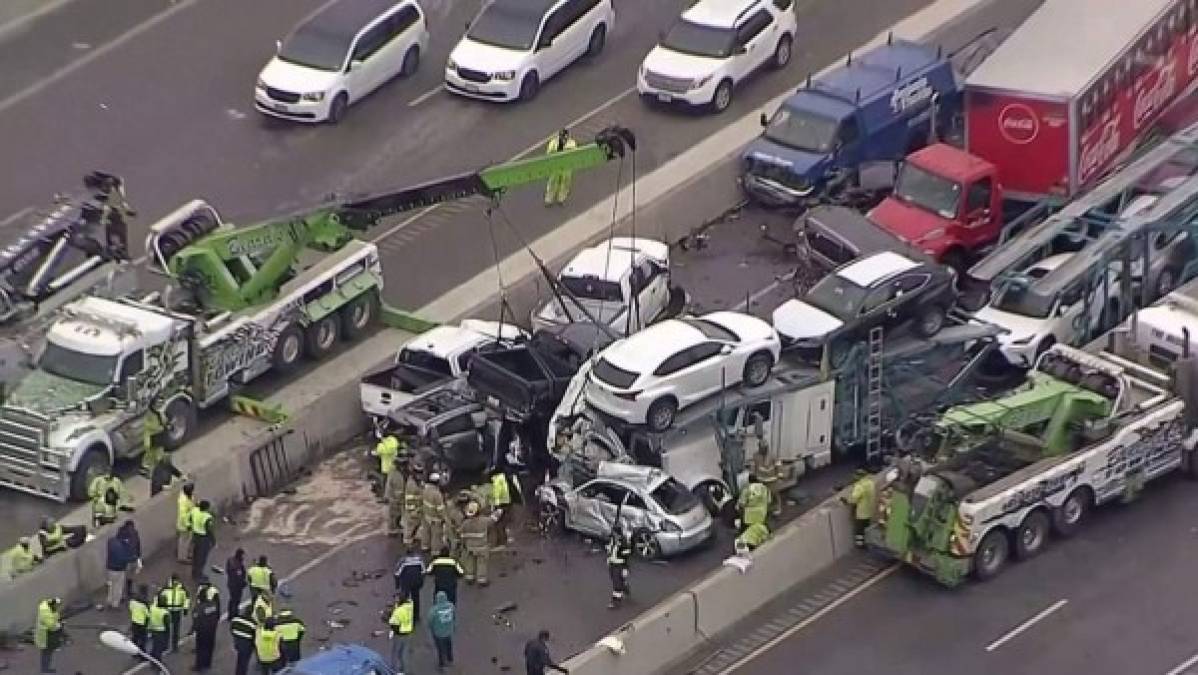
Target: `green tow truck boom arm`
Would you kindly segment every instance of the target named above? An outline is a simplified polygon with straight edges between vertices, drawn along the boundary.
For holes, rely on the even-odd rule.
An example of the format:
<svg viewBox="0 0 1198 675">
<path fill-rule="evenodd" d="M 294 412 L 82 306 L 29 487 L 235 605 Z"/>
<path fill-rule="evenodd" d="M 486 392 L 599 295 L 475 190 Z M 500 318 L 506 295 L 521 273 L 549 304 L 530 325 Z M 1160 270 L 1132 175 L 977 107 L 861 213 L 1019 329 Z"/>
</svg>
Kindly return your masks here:
<svg viewBox="0 0 1198 675">
<path fill-rule="evenodd" d="M 600 132 L 591 143 L 559 152 L 488 166 L 478 171 L 435 180 L 427 183 L 379 194 L 337 199 L 305 212 L 241 228 L 222 222 L 209 206 L 186 218 L 165 220 L 152 228 L 146 247 L 153 265 L 189 288 L 206 308 L 221 311 L 236 311 L 272 300 L 292 273 L 299 254 L 306 248 L 329 252 L 339 250 L 354 238 L 354 232 L 366 231 L 386 217 L 476 195 L 496 199 L 511 188 L 536 183 L 557 174 L 595 168 L 636 150 L 636 139 L 630 130 L 620 127 L 610 127 Z"/>
</svg>

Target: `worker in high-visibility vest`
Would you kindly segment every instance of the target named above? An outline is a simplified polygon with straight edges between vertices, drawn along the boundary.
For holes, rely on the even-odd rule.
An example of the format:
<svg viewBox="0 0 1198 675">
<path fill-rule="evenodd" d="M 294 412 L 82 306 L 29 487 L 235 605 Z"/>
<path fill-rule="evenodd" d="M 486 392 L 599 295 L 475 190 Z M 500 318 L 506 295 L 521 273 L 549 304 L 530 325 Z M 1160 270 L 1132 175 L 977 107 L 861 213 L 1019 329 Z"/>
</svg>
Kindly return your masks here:
<svg viewBox="0 0 1198 675">
<path fill-rule="evenodd" d="M 255 652 L 256 624 L 252 619 L 248 611 L 230 617 L 230 632 L 233 638 L 236 657 L 235 668 L 235 675 L 248 675 L 248 666 Z"/>
<path fill-rule="evenodd" d="M 272 593 L 277 587 L 275 576 L 269 565 L 267 556 L 259 556 L 255 564 L 246 571 L 246 575 L 252 600 L 256 600 L 261 593 Z"/>
<path fill-rule="evenodd" d="M 34 566 L 42 561 L 41 557 L 33 552 L 29 537 L 20 537 L 18 543 L 7 551 L 4 555 L 9 576 L 15 578 L 32 570 Z"/>
<path fill-rule="evenodd" d="M 53 555 L 67 550 L 67 542 L 66 533 L 62 525 L 51 518 L 47 517 L 42 520 L 38 535 L 42 558 L 48 558 Z"/>
<path fill-rule="evenodd" d="M 738 507 L 741 512 L 742 527 L 757 524 L 766 524 L 769 510 L 770 496 L 767 488 L 756 476 L 750 475 L 748 484 L 738 499 Z"/>
<path fill-rule="evenodd" d="M 170 639 L 170 612 L 164 605 L 159 596 L 155 596 L 148 608 L 148 619 L 147 623 L 150 642 L 149 654 L 156 660 L 160 660 L 168 648 Z"/>
<path fill-rule="evenodd" d="M 93 526 L 98 528 L 116 521 L 119 510 L 132 510 L 129 496 L 120 478 L 115 475 L 115 470 L 109 467 L 106 473 L 93 478 L 88 491 L 88 495 L 91 501 L 93 522 Z"/>
<path fill-rule="evenodd" d="M 380 489 L 385 485 L 387 479 L 395 468 L 395 461 L 402 447 L 401 441 L 395 435 L 387 435 L 380 439 L 376 444 L 370 454 L 379 460 L 379 472 L 381 476 L 378 485 Z"/>
<path fill-rule="evenodd" d="M 136 590 L 129 598 L 128 607 L 130 618 L 130 638 L 139 650 L 146 651 L 148 647 L 147 643 L 150 608 L 148 601 L 149 588 L 143 584 L 138 586 Z"/>
<path fill-rule="evenodd" d="M 280 647 L 284 665 L 294 664 L 302 659 L 302 639 L 306 631 L 306 625 L 294 613 L 290 608 L 283 608 L 273 617 L 281 640 Z"/>
<path fill-rule="evenodd" d="M 189 563 L 191 559 L 192 533 L 191 522 L 191 512 L 196 506 L 193 498 L 195 485 L 189 482 L 184 484 L 180 493 L 177 498 L 176 528 L 177 540 L 176 558 L 179 563 Z"/>
<path fill-rule="evenodd" d="M 273 618 L 268 618 L 265 623 L 258 626 L 255 638 L 255 647 L 262 675 L 270 675 L 278 671 L 282 666 L 281 638 Z"/>
<path fill-rule="evenodd" d="M 141 475 L 148 478 L 155 467 L 165 454 L 165 450 L 160 441 L 160 436 L 166 429 L 157 412 L 150 410 L 143 415 L 142 438 L 143 449 L 140 470 Z"/>
<path fill-rule="evenodd" d="M 41 673 L 53 673 L 52 661 L 53 653 L 62 645 L 63 631 L 61 620 L 62 601 L 58 598 L 50 598 L 44 600 L 38 605 L 34 633 L 34 643 L 40 654 Z"/>
<path fill-rule="evenodd" d="M 555 173 L 550 176 L 547 183 L 544 202 L 547 207 L 557 204 L 564 204 L 571 190 L 572 172 L 568 170 L 564 170 Z M 553 137 L 549 141 L 546 148 L 546 154 L 551 155 L 564 151 L 575 149 L 578 144 L 570 137 L 567 129 L 563 128 Z"/>
<path fill-rule="evenodd" d="M 512 504 L 512 487 L 508 475 L 501 468 L 493 468 L 490 474 L 491 493 L 490 497 L 494 513 L 494 517 L 496 538 L 498 545 L 513 544 L 514 540 L 507 528 L 511 518 Z"/>
<path fill-rule="evenodd" d="M 251 608 L 251 615 L 258 626 L 263 624 L 274 615 L 273 598 L 273 594 L 269 591 L 263 591 L 254 596 Z"/>
<path fill-rule="evenodd" d="M 769 443 L 765 435 L 763 416 L 755 411 L 752 415 L 752 430 L 745 438 L 744 455 L 751 458 L 752 473 L 765 485 L 770 496 L 770 514 L 776 516 L 781 515 L 782 500 L 779 490 L 779 484 L 782 477 L 781 468 L 770 450 Z"/>
<path fill-rule="evenodd" d="M 854 538 L 856 547 L 865 547 L 865 532 L 874 514 L 876 503 L 876 485 L 872 476 L 864 469 L 858 469 L 856 473 L 857 480 L 853 483 L 845 502 L 854 507 Z"/>
<path fill-rule="evenodd" d="M 387 620 L 390 631 L 391 646 L 390 665 L 394 671 L 401 674 L 405 672 L 404 657 L 409 639 L 414 629 L 414 605 L 410 597 L 403 594 L 399 594 Z"/>
<path fill-rule="evenodd" d="M 747 526 L 736 538 L 734 542 L 735 549 L 738 555 L 744 555 L 754 550 L 769 539 L 770 533 L 766 525 L 759 523 L 755 523 Z"/>
<path fill-rule="evenodd" d="M 169 580 L 160 592 L 158 597 L 160 606 L 166 609 L 169 613 L 170 644 L 172 652 L 178 652 L 179 642 L 182 636 L 182 619 L 189 612 L 191 602 L 187 590 L 177 573 L 172 573 Z"/>
<path fill-rule="evenodd" d="M 195 508 L 190 513 L 190 524 L 192 535 L 192 581 L 198 583 L 200 578 L 204 576 L 209 554 L 215 546 L 215 530 L 214 515 L 210 512 L 211 506 L 209 500 L 201 500 Z"/>
</svg>

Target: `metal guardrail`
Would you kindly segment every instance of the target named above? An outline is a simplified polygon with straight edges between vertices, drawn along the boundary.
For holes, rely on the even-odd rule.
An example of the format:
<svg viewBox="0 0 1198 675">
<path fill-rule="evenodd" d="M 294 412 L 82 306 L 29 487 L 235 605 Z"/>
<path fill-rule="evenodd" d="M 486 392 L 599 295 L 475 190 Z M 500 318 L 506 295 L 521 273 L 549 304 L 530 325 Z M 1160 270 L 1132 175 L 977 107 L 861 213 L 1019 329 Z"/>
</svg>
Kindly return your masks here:
<svg viewBox="0 0 1198 675">
<path fill-rule="evenodd" d="M 287 439 L 293 436 L 293 430 L 289 430 L 281 434 L 274 436 L 258 448 L 251 452 L 249 460 L 254 493 L 250 496 L 263 496 L 271 494 L 293 479 L 299 467 L 292 467 L 287 454 Z"/>
</svg>

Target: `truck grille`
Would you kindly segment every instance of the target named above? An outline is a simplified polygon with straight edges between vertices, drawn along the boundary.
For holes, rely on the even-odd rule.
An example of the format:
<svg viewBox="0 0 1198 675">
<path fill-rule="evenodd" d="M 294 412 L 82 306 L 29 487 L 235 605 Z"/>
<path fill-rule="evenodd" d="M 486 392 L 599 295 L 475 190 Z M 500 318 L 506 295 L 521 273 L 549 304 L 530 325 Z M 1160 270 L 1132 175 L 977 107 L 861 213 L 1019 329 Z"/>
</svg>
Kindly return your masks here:
<svg viewBox="0 0 1198 675">
<path fill-rule="evenodd" d="M 300 94 L 282 90 L 271 87 L 266 87 L 266 93 L 271 99 L 286 103 L 297 103 L 300 99 Z"/>
<path fill-rule="evenodd" d="M 662 74 L 647 70 L 645 73 L 645 81 L 652 88 L 668 92 L 679 94 L 686 93 L 691 89 L 692 81 L 690 78 L 683 78 L 667 76 Z"/>
<path fill-rule="evenodd" d="M 0 411 L 0 485 L 51 499 L 65 500 L 68 493 L 66 465 L 68 457 L 53 451 L 49 459 L 42 460 L 42 454 L 47 451 L 44 446 L 51 424 L 51 418 L 30 410 L 4 406 Z"/>
<path fill-rule="evenodd" d="M 37 464 L 39 452 L 44 445 L 45 437 L 49 424 L 49 418 L 24 410 L 6 407 L 0 410 L 0 457 L 22 463 L 28 463 L 31 467 Z"/>
<path fill-rule="evenodd" d="M 466 68 L 459 67 L 457 70 L 458 75 L 465 80 L 478 83 L 488 83 L 491 79 L 491 74 Z"/>
<path fill-rule="evenodd" d="M 748 172 L 755 176 L 773 181 L 785 187 L 798 190 L 802 190 L 808 187 L 803 177 L 796 175 L 784 166 L 771 162 L 749 159 Z"/>
</svg>

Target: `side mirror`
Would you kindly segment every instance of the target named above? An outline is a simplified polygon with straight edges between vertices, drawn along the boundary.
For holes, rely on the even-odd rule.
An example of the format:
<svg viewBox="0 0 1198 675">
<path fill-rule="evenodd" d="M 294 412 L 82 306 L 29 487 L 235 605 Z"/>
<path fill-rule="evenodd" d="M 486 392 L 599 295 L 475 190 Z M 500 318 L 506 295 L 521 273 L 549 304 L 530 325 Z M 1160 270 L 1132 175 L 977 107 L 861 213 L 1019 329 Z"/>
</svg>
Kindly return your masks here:
<svg viewBox="0 0 1198 675">
<path fill-rule="evenodd" d="M 734 48 L 733 53 L 735 55 L 745 55 L 748 51 L 747 47 L 743 45 L 739 45 Z"/>
<path fill-rule="evenodd" d="M 733 346 L 725 344 L 721 347 L 720 352 L 723 355 L 727 355 L 733 353 Z"/>
<path fill-rule="evenodd" d="M 759 118 L 760 126 L 764 128 L 768 126 L 769 119 L 765 112 L 761 112 Z"/>
</svg>

